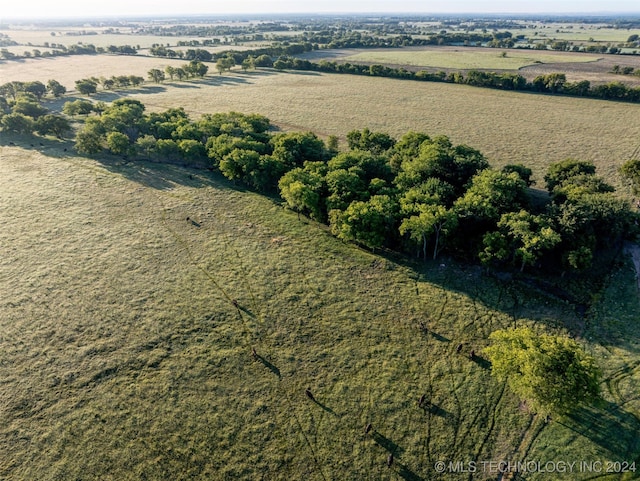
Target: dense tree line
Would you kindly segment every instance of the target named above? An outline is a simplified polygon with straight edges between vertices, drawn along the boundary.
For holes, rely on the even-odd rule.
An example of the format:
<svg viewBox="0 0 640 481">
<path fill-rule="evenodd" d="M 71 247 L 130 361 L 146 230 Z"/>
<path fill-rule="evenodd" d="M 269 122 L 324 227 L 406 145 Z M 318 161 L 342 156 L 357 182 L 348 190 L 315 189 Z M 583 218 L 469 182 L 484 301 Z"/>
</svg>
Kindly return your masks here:
<svg viewBox="0 0 640 481">
<path fill-rule="evenodd" d="M 322 61 L 317 63 L 288 56 L 283 56 L 274 62 L 274 67 L 281 69 L 308 70 L 332 73 L 340 73 L 401 79 L 453 83 L 505 90 L 525 91 L 587 97 L 608 100 L 615 100 L 631 102 L 640 102 L 640 87 L 632 87 L 620 82 L 612 82 L 592 86 L 589 81 L 568 82 L 564 73 L 554 73 L 537 76 L 530 82 L 520 74 L 512 73 L 501 73 L 473 70 L 466 72 L 449 72 L 439 71 L 435 72 L 423 70 L 415 72 L 402 68 L 389 67 L 376 64 L 368 65 Z"/>
<path fill-rule="evenodd" d="M 103 109 L 101 114 L 88 117 L 76 140 L 76 150 L 92 155 L 104 151 L 130 158 L 191 162 L 207 165 L 234 182 L 240 182 L 262 192 L 278 192 L 292 210 L 328 224 L 338 238 L 374 249 L 384 247 L 416 254 L 425 258 L 436 258 L 441 252 L 487 265 L 513 269 L 586 270 L 599 253 L 618 247 L 623 240 L 636 234 L 638 217 L 627 204 L 613 194 L 614 189 L 597 175 L 592 163 L 570 160 L 552 164 L 544 177 L 550 200 L 544 205 L 530 203 L 531 170 L 521 165 L 510 165 L 501 170 L 492 169 L 479 151 L 464 145 L 453 145 L 447 137 L 410 132 L 399 139 L 366 129 L 347 133 L 348 150 L 339 153 L 335 137 L 326 143 L 311 132 L 271 133 L 269 120 L 263 116 L 234 113 L 206 115 L 193 122 L 182 108 L 147 114 L 143 104 L 136 100 L 120 99 Z"/>
</svg>

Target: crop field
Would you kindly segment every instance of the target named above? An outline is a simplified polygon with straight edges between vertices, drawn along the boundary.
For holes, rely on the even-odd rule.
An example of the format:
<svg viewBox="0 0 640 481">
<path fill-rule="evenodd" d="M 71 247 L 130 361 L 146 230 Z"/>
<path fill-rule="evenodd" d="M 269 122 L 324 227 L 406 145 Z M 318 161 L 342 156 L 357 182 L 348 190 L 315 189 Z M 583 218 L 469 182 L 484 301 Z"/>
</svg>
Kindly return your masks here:
<svg viewBox="0 0 640 481">
<path fill-rule="evenodd" d="M 550 53 L 541 53 L 529 50 L 459 48 L 447 47 L 449 48 L 411 49 L 404 49 L 399 51 L 395 49 L 377 50 L 364 50 L 352 55 L 341 57 L 342 61 L 386 64 L 407 65 L 415 67 L 428 67 L 464 70 L 472 69 L 516 70 L 529 65 L 544 63 L 579 63 L 596 61 L 600 57 L 581 54 L 572 54 L 566 55 Z"/>
<path fill-rule="evenodd" d="M 481 270 L 449 262 L 406 265 L 337 241 L 312 222 L 302 221 L 265 197 L 240 190 L 215 176 L 175 166 L 69 156 L 58 142 L 48 142 L 38 151 L 15 146 L 0 146 L 0 243 L 3 247 L 0 314 L 0 477 L 13 480 L 94 479 L 280 479 L 463 480 L 469 473 L 437 475 L 432 468 L 437 460 L 477 461 L 510 459 L 632 461 L 639 458 L 636 384 L 638 380 L 638 294 L 629 263 L 616 272 L 593 315 L 608 321 L 587 330 L 572 308 L 526 286 L 485 277 Z M 491 378 L 482 351 L 488 334 L 497 328 L 535 323 L 556 331 L 563 325 L 588 337 L 585 347 L 604 361 L 606 405 L 549 423 L 529 413 L 505 387 Z M 481 354 L 475 362 L 454 352 L 459 342 Z M 423 411 L 416 402 L 425 393 L 433 404 Z M 473 479 L 495 479 L 496 473 L 483 472 Z M 545 473 L 532 473 L 527 479 L 546 480 Z M 389 469 L 385 461 L 391 452 L 397 462 Z M 316 401 L 306 398 L 304 389 L 310 388 Z M 428 333 L 419 330 L 420 320 L 428 325 Z M 587 479 L 589 475 L 576 473 L 571 479 Z"/>
</svg>

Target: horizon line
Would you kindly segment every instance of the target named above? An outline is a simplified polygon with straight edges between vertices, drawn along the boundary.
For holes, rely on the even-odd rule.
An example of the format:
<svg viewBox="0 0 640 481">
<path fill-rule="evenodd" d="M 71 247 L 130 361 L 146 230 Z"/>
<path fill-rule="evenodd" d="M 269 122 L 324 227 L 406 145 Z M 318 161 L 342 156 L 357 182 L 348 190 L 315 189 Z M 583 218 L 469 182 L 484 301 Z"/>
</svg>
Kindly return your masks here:
<svg viewBox="0 0 640 481">
<path fill-rule="evenodd" d="M 249 16 L 260 17 L 297 16 L 383 16 L 391 17 L 422 16 L 434 17 L 445 16 L 460 16 L 531 17 L 541 16 L 564 17 L 599 17 L 616 15 L 633 16 L 640 16 L 640 9 L 636 10 L 605 10 L 573 12 L 572 11 L 558 12 L 546 11 L 508 12 L 468 11 L 450 12 L 404 11 L 316 11 L 250 12 L 233 12 L 225 13 L 217 12 L 167 13 L 155 14 L 133 13 L 119 14 L 115 13 L 95 14 L 70 14 L 38 16 L 30 15 L 0 15 L 0 23 L 11 21 L 79 20 L 122 19 L 164 19 L 202 17 L 245 17 Z"/>
</svg>

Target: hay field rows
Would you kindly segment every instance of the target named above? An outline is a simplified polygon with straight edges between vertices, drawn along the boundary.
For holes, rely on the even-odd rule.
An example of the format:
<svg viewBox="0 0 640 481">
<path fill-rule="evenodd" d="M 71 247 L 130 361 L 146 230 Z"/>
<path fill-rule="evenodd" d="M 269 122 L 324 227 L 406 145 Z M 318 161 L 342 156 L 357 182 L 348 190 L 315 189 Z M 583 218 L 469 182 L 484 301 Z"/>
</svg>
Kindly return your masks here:
<svg viewBox="0 0 640 481">
<path fill-rule="evenodd" d="M 554 329 L 556 318 L 570 325 L 579 325 L 572 308 L 525 287 L 484 277 L 479 269 L 437 263 L 411 268 L 340 242 L 260 195 L 240 191 L 216 177 L 175 166 L 69 157 L 53 142 L 39 152 L 18 147 L 0 147 L 0 290 L 0 477 L 13 480 L 96 479 L 300 479 L 317 480 L 468 479 L 468 473 L 437 475 L 432 469 L 437 460 L 519 459 L 531 451 L 545 461 L 570 459 L 619 460 L 640 454 L 632 436 L 640 427 L 627 409 L 635 409 L 635 401 L 605 415 L 593 431 L 590 412 L 562 423 L 547 424 L 523 411 L 510 391 L 490 377 L 485 361 L 454 355 L 457 342 L 480 353 L 491 330 L 534 319 Z M 628 354 L 624 361 L 636 365 L 637 329 L 630 323 L 624 342 L 611 336 L 620 331 L 606 325 L 593 336 Z M 617 372 L 612 364 L 611 378 L 616 388 L 606 399 L 620 403 L 628 395 L 638 370 Z M 423 412 L 415 404 L 422 393 L 428 393 L 435 407 Z M 637 309 L 638 293 L 616 312 L 621 315 Z M 598 441 L 613 435 L 619 439 L 612 448 Z M 317 402 L 308 401 L 303 392 L 310 386 Z M 391 451 L 397 462 L 390 470 L 385 463 Z M 417 321 L 427 322 L 430 332 L 421 334 Z M 362 431 L 368 421 L 375 427 L 368 437 Z M 477 479 L 495 479 L 492 473 L 479 473 Z M 199 228 L 185 221 L 187 216 L 199 221 Z M 544 481 L 542 473 L 528 479 Z M 252 360 L 251 347 L 261 356 Z"/>
</svg>

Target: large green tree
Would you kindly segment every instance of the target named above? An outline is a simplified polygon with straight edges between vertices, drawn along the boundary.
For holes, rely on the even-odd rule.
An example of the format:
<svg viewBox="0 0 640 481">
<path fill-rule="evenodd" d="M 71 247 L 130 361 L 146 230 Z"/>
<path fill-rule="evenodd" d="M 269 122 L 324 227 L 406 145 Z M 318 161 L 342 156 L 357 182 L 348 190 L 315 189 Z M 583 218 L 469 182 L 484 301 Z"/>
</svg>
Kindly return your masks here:
<svg viewBox="0 0 640 481">
<path fill-rule="evenodd" d="M 465 190 L 472 177 L 489 166 L 488 162 L 480 152 L 465 145 L 454 146 L 446 136 L 439 136 L 432 139 L 426 139 L 420 145 L 417 157 L 405 157 L 400 166 L 400 171 L 396 179 L 397 185 L 404 190 L 423 183 L 426 179 L 434 177 L 442 180 L 453 186 L 457 195 L 461 195 Z"/>
<path fill-rule="evenodd" d="M 32 134 L 35 128 L 35 123 L 33 119 L 20 113 L 12 113 L 3 116 L 0 121 L 0 124 L 4 132 L 11 132 L 19 134 Z"/>
<path fill-rule="evenodd" d="M 281 196 L 286 202 L 289 207 L 298 213 L 298 217 L 302 213 L 308 215 L 319 221 L 325 220 L 324 217 L 323 199 L 326 189 L 326 183 L 323 174 L 326 169 L 323 163 L 319 162 L 311 163 L 307 162 L 304 168 L 296 168 L 288 172 L 281 177 L 278 184 Z"/>
<path fill-rule="evenodd" d="M 224 71 L 230 71 L 233 66 L 235 65 L 235 61 L 233 57 L 229 56 L 225 56 L 227 57 L 222 57 L 217 60 L 216 63 L 216 68 L 220 74 L 221 76 Z"/>
<path fill-rule="evenodd" d="M 312 132 L 291 132 L 278 134 L 271 138 L 270 143 L 273 147 L 273 157 L 278 159 L 284 163 L 289 169 L 302 166 L 305 161 L 320 161 L 325 159 L 325 143 Z"/>
<path fill-rule="evenodd" d="M 160 83 L 165 80 L 165 74 L 162 70 L 155 68 L 149 70 L 147 74 L 149 79 L 153 81 L 155 83 Z"/>
<path fill-rule="evenodd" d="M 32 94 L 36 96 L 38 100 L 41 100 L 44 95 L 45 95 L 47 91 L 47 87 L 43 83 L 39 81 L 35 81 L 33 82 L 29 82 L 25 84 L 25 91 Z"/>
<path fill-rule="evenodd" d="M 52 134 L 61 140 L 65 134 L 71 130 L 71 126 L 68 120 L 62 116 L 51 114 L 47 114 L 37 119 L 35 124 L 36 126 L 36 130 L 39 134 L 44 135 Z"/>
<path fill-rule="evenodd" d="M 130 155 L 133 151 L 133 147 L 128 136 L 120 132 L 112 131 L 107 134 L 106 139 L 106 143 L 107 147 L 113 154 L 125 156 Z"/>
<path fill-rule="evenodd" d="M 530 328 L 523 327 L 515 329 L 494 331 L 490 336 L 492 343 L 485 351 L 492 364 L 492 374 L 502 380 L 506 380 L 513 392 L 525 399 L 534 411 L 540 414 L 566 414 L 582 404 L 599 398 L 601 373 L 594 359 L 580 348 L 577 342 L 567 337 L 536 333 Z"/>
</svg>

